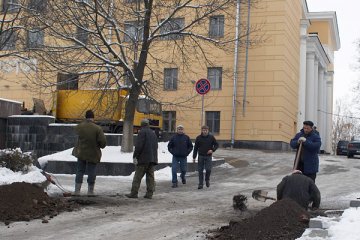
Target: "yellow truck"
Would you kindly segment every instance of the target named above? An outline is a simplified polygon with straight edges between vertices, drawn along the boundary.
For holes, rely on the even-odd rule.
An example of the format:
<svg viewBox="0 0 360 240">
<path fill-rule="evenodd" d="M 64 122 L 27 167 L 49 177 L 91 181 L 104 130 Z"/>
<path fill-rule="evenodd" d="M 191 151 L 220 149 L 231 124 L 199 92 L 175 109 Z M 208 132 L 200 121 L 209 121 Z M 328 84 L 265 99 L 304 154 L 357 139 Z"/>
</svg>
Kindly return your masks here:
<svg viewBox="0 0 360 240">
<path fill-rule="evenodd" d="M 125 116 L 125 104 L 127 100 L 127 89 L 86 89 L 84 90 L 57 90 L 54 98 L 53 113 L 57 121 L 61 123 L 74 123 L 82 121 L 87 110 L 92 109 L 95 114 L 95 122 L 101 126 L 102 126 L 105 132 L 116 133 L 121 133 L 123 126 L 123 120 Z M 162 126 L 162 117 L 161 104 L 153 99 L 141 95 L 138 100 L 134 120 L 134 133 L 137 133 L 140 128 L 140 121 L 145 118 L 149 119 L 150 126 L 159 136 Z"/>
</svg>

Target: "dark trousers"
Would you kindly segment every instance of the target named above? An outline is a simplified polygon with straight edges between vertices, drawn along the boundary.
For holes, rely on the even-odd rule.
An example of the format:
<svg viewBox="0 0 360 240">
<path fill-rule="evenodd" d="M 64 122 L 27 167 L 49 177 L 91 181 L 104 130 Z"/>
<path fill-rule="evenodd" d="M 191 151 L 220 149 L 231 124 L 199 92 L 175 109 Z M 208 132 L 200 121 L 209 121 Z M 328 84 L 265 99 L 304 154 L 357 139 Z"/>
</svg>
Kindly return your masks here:
<svg viewBox="0 0 360 240">
<path fill-rule="evenodd" d="M 205 181 L 209 181 L 210 179 L 211 172 L 212 166 L 212 157 L 210 156 L 203 156 L 199 155 L 198 158 L 198 165 L 199 181 L 199 185 L 203 185 L 204 174 L 203 172 L 205 168 Z"/>
<path fill-rule="evenodd" d="M 83 177 L 85 173 L 86 169 L 87 169 L 88 176 L 87 181 L 88 184 L 91 185 L 95 184 L 96 176 L 96 168 L 97 164 L 81 160 L 78 159 L 77 164 L 77 169 L 76 174 L 75 183 L 83 183 Z"/>
<path fill-rule="evenodd" d="M 132 184 L 131 193 L 133 195 L 137 195 L 140 187 L 141 181 L 145 174 L 146 174 L 146 181 L 147 191 L 146 195 L 151 196 L 152 196 L 154 191 L 155 191 L 155 187 L 154 168 L 154 164 L 150 163 L 147 164 L 135 165 L 135 173 Z"/>
<path fill-rule="evenodd" d="M 300 170 L 303 174 L 304 175 L 312 179 L 314 182 L 315 184 L 316 175 L 318 174 L 314 173 L 310 174 L 306 174 L 302 171 L 304 171 L 304 164 L 301 160 L 298 165 L 297 171 L 298 170 Z"/>
</svg>

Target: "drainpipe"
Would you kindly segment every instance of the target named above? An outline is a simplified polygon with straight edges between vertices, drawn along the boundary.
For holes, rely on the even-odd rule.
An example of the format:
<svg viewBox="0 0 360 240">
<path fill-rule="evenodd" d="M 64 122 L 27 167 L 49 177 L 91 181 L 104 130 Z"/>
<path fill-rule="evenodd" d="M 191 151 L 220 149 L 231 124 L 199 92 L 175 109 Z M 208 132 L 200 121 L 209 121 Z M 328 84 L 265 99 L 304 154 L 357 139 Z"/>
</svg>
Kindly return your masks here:
<svg viewBox="0 0 360 240">
<path fill-rule="evenodd" d="M 245 67 L 244 72 L 245 70 L 244 83 L 243 101 L 243 113 L 242 111 L 243 117 L 245 117 L 246 103 L 247 102 L 246 98 L 247 86 L 248 68 L 248 55 L 249 43 L 250 25 L 250 0 L 248 0 L 248 9 L 247 24 L 246 41 L 246 52 L 245 63 Z"/>
<path fill-rule="evenodd" d="M 233 96 L 232 113 L 232 117 L 231 138 L 231 148 L 233 148 L 235 139 L 235 135 L 236 115 L 236 111 L 237 99 L 236 101 L 237 95 L 237 91 L 238 71 L 238 58 L 239 38 L 240 18 L 240 0 L 237 0 L 236 21 L 235 44 L 234 55 L 234 59 L 233 80 L 233 86 L 234 84 L 233 91 Z"/>
</svg>

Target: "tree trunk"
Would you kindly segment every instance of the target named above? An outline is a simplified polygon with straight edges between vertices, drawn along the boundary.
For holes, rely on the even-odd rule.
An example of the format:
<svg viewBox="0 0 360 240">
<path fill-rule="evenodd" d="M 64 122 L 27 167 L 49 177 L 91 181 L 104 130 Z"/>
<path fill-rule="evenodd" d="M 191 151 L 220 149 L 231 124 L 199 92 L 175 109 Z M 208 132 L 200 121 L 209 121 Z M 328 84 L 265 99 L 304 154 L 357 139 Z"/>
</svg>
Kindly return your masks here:
<svg viewBox="0 0 360 240">
<path fill-rule="evenodd" d="M 136 106 L 140 92 L 140 88 L 135 87 L 130 89 L 128 101 L 126 103 L 125 111 L 125 115 L 123 129 L 123 133 L 121 145 L 121 151 L 124 152 L 133 152 L 133 145 L 134 147 L 133 138 L 133 124 Z"/>
</svg>

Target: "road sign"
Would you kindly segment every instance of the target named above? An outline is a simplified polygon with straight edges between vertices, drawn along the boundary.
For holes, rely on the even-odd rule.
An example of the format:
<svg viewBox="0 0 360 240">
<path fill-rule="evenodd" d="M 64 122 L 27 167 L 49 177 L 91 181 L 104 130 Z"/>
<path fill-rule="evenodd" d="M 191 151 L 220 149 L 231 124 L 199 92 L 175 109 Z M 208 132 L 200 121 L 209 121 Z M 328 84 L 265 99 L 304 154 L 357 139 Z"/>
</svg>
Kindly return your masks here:
<svg viewBox="0 0 360 240">
<path fill-rule="evenodd" d="M 196 90 L 200 95 L 204 95 L 210 91 L 211 87 L 210 81 L 207 79 L 199 79 L 196 83 L 195 85 L 196 89 Z"/>
</svg>

